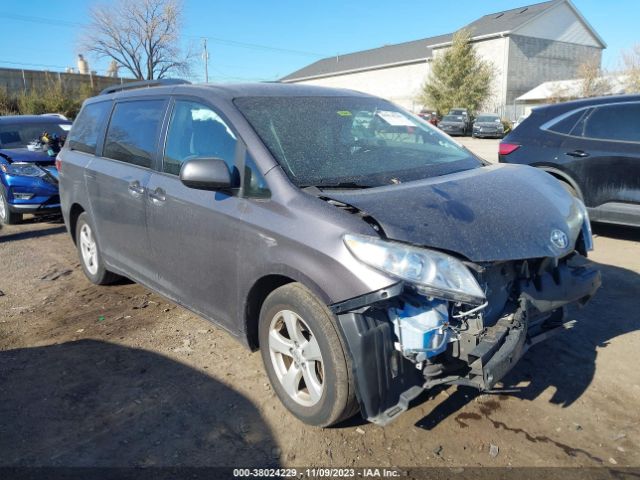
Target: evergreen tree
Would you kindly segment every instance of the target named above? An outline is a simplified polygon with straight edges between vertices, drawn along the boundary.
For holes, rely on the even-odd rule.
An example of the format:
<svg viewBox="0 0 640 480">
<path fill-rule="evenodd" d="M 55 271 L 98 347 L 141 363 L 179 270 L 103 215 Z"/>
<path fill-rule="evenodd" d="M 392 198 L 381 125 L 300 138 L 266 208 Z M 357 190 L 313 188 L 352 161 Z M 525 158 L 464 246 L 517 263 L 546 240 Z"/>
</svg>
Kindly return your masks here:
<svg viewBox="0 0 640 480">
<path fill-rule="evenodd" d="M 436 109 L 439 114 L 445 114 L 453 107 L 467 108 L 471 112 L 476 112 L 488 98 L 491 92 L 492 70 L 492 65 L 480 58 L 470 41 L 469 31 L 461 30 L 454 34 L 452 46 L 440 55 L 436 56 L 432 62 L 431 74 L 423 86 L 420 101 L 425 105 Z"/>
</svg>

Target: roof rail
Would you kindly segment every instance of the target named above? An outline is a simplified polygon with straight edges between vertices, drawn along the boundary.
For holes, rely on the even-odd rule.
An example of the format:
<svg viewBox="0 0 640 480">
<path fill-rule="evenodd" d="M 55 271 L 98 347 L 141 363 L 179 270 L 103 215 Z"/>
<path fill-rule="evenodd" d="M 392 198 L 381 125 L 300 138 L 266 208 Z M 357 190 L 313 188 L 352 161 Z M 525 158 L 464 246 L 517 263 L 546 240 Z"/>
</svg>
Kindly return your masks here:
<svg viewBox="0 0 640 480">
<path fill-rule="evenodd" d="M 178 85 L 185 84 L 192 84 L 189 81 L 180 79 L 158 79 L 154 80 L 148 80 L 124 83 L 111 86 L 102 90 L 99 95 L 109 94 L 125 90 L 140 88 L 148 88 L 158 86 Z"/>
</svg>

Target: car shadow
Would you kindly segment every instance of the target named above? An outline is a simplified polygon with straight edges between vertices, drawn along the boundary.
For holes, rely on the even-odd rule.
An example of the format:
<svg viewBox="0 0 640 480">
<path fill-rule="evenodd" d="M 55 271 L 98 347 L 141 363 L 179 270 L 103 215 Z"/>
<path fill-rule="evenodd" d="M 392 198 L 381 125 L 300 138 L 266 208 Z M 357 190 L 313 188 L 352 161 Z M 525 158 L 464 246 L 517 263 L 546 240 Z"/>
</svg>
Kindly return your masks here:
<svg viewBox="0 0 640 480">
<path fill-rule="evenodd" d="M 592 226 L 593 234 L 599 236 L 614 238 L 621 240 L 640 241 L 640 228 L 600 223 L 593 223 Z"/>
<path fill-rule="evenodd" d="M 638 312 L 638 293 L 640 289 L 640 274 L 630 270 L 603 264 L 595 264 L 602 272 L 603 285 L 594 297 L 583 309 L 571 308 L 567 320 L 577 319 L 574 328 L 551 338 L 531 348 L 501 383 L 501 394 L 533 401 L 550 387 L 555 391 L 549 401 L 564 408 L 570 406 L 584 394 L 594 378 L 598 349 L 607 348 L 612 339 L 640 329 L 640 316 Z M 457 412 L 479 394 L 475 389 L 451 387 L 450 395 L 423 418 L 416 423 L 418 427 L 430 430 L 452 414 Z"/>
<path fill-rule="evenodd" d="M 62 466 L 66 467 L 89 466 L 99 467 L 208 466 L 278 467 L 277 444 L 255 405 L 228 386 L 190 367 L 156 353 L 95 340 L 84 340 L 48 346 L 0 351 L 0 466 Z"/>
<path fill-rule="evenodd" d="M 5 243 L 15 241 L 37 238 L 66 232 L 65 226 L 52 226 L 52 227 L 35 230 L 20 231 L 15 233 L 10 233 L 6 226 L 0 232 L 0 243 Z"/>
</svg>

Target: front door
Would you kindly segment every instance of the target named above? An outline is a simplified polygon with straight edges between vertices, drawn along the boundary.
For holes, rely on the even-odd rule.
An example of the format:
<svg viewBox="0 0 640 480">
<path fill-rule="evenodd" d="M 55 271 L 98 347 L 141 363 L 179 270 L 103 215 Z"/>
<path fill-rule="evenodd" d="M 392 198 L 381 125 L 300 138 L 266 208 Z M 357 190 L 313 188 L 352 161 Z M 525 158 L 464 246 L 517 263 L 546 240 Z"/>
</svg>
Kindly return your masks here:
<svg viewBox="0 0 640 480">
<path fill-rule="evenodd" d="M 242 201 L 231 192 L 215 192 L 192 189 L 181 183 L 179 176 L 182 163 L 189 158 L 220 158 L 226 162 L 232 173 L 232 178 L 238 178 L 234 160 L 237 144 L 236 135 L 216 111 L 206 105 L 188 100 L 176 100 L 170 116 L 163 159 L 160 169 L 152 174 L 148 186 L 147 224 L 155 264 L 159 275 L 157 288 L 165 295 L 216 321 L 230 326 L 235 313 L 233 310 L 237 304 L 238 242 L 238 220 Z"/>
</svg>

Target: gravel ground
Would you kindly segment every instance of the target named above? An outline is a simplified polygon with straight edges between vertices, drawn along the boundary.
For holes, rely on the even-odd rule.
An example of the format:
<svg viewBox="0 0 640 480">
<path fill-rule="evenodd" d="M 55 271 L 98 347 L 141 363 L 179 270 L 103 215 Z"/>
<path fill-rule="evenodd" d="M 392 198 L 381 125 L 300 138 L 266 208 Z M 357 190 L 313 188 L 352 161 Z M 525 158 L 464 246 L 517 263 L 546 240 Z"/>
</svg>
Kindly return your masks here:
<svg viewBox="0 0 640 480">
<path fill-rule="evenodd" d="M 83 276 L 73 245 L 60 222 L 45 220 L 0 229 L 0 465 L 123 466 L 387 466 L 640 466 L 640 371 L 637 366 L 637 349 L 640 342 L 640 230 L 596 226 L 596 251 L 591 255 L 603 271 L 604 286 L 588 306 L 571 314 L 579 321 L 574 330 L 534 347 L 504 380 L 504 392 L 483 396 L 470 389 L 450 387 L 422 395 L 400 419 L 383 428 L 354 419 L 333 429 L 307 428 L 284 411 L 269 385 L 258 353 L 250 353 L 219 328 L 137 284 L 125 282 L 107 287 L 92 286 Z"/>
<path fill-rule="evenodd" d="M 469 149 L 477 155 L 491 163 L 498 163 L 498 145 L 501 140 L 499 139 L 493 139 L 487 138 L 487 139 L 467 137 L 455 137 L 454 139 Z"/>
</svg>

